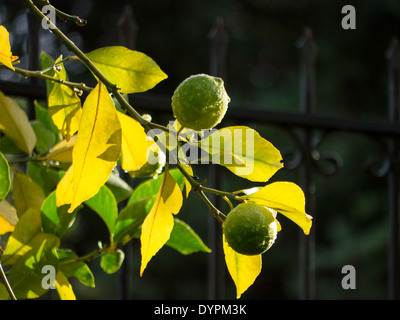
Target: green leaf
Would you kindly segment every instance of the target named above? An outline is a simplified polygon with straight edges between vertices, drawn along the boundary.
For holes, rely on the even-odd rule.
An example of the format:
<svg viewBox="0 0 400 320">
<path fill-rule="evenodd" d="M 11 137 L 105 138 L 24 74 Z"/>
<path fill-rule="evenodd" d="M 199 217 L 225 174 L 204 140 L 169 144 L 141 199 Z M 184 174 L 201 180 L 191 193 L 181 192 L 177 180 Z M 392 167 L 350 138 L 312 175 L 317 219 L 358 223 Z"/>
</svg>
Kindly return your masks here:
<svg viewBox="0 0 400 320">
<path fill-rule="evenodd" d="M 46 153 L 54 146 L 55 142 L 55 138 L 52 132 L 49 131 L 41 122 L 37 121 L 32 121 L 31 124 L 36 135 L 37 139 L 35 149 L 36 149 L 38 153 L 42 154 Z"/>
<path fill-rule="evenodd" d="M 149 198 L 145 198 L 133 202 L 129 204 L 123 209 L 121 211 L 116 222 L 115 229 L 115 233 L 114 237 L 116 245 L 124 245 L 134 237 L 136 232 L 138 231 L 148 213 L 150 212 L 153 201 L 149 206 Z"/>
<path fill-rule="evenodd" d="M 182 254 L 188 255 L 192 253 L 201 251 L 204 252 L 211 252 L 211 250 L 206 246 L 198 235 L 194 231 L 191 227 L 180 219 L 174 218 L 174 226 L 170 238 L 165 244 L 173 248 Z"/>
<path fill-rule="evenodd" d="M 55 234 L 57 237 L 62 238 L 66 233 L 74 222 L 76 214 L 78 210 L 76 210 L 72 213 L 67 213 L 69 206 L 65 205 L 60 207 L 56 207 L 56 196 L 54 190 L 45 200 L 42 207 L 41 212 L 43 231 L 49 233 Z"/>
<path fill-rule="evenodd" d="M 9 136 L 5 135 L 5 136 L 0 137 L 0 151 L 4 154 L 16 155 L 20 155 L 24 153 L 24 152 L 19 149 L 16 145 L 15 143 Z"/>
<path fill-rule="evenodd" d="M 10 169 L 7 161 L 4 157 L 2 153 L 0 151 L 0 201 L 2 201 L 7 195 L 10 189 L 11 184 L 10 175 Z"/>
<path fill-rule="evenodd" d="M 69 249 L 58 249 L 57 252 L 59 260 L 59 270 L 62 271 L 67 278 L 74 277 L 80 281 L 83 285 L 94 288 L 95 286 L 95 280 L 93 274 L 87 264 L 82 261 L 76 261 L 78 257 L 75 252 Z"/>
<path fill-rule="evenodd" d="M 128 204 L 141 199 L 148 198 L 156 198 L 159 188 L 160 188 L 164 173 L 157 177 L 157 179 L 149 179 L 142 183 L 134 189 L 133 193 L 128 202 Z M 174 179 L 179 186 L 182 192 L 185 185 L 185 179 L 183 175 L 179 169 L 173 169 L 168 172 Z M 149 202 L 150 207 L 154 201 L 153 202 Z"/>
<path fill-rule="evenodd" d="M 30 177 L 18 171 L 14 171 L 14 177 L 12 186 L 13 190 L 13 195 L 16 209 L 19 216 L 23 215 L 28 209 L 34 209 L 40 211 L 43 202 L 45 198 L 45 194 L 38 184 L 33 181 Z"/>
<path fill-rule="evenodd" d="M 117 251 L 110 251 L 101 256 L 100 266 L 106 273 L 111 274 L 117 272 L 120 268 L 123 262 L 125 256 L 123 251 L 119 249 L 115 250 Z"/>
<path fill-rule="evenodd" d="M 59 132 L 52 119 L 50 113 L 48 109 L 43 107 L 36 99 L 34 102 L 36 120 L 43 124 L 45 128 L 53 134 L 54 138 L 54 143 L 58 143 L 59 141 Z"/>
<path fill-rule="evenodd" d="M 42 224 L 40 213 L 40 211 L 32 209 L 29 209 L 25 214 L 20 217 L 18 221 L 12 234 L 10 235 L 5 251 L 2 256 L 1 259 L 3 265 L 9 265 L 14 263 L 24 254 L 31 249 L 30 242 L 37 234 L 41 232 Z"/>
<path fill-rule="evenodd" d="M 115 225 L 118 215 L 118 209 L 116 200 L 112 192 L 107 186 L 103 185 L 95 196 L 85 202 L 85 204 L 98 214 L 103 220 L 107 226 L 111 236 L 115 235 L 114 234 L 114 229 Z"/>
<path fill-rule="evenodd" d="M 134 93 L 147 91 L 152 88 L 161 81 L 167 78 L 167 76 L 152 59 L 143 53 L 135 51 L 119 46 L 112 46 L 97 49 L 87 54 L 88 57 L 92 62 L 108 80 L 117 85 L 122 93 Z"/>
<path fill-rule="evenodd" d="M 210 154 L 212 162 L 224 166 L 236 175 L 255 182 L 264 182 L 269 180 L 277 171 L 283 167 L 281 153 L 271 143 L 263 138 L 253 129 L 243 126 L 231 126 L 215 131 L 209 136 L 201 141 L 201 148 Z"/>
<path fill-rule="evenodd" d="M 0 131 L 3 131 L 15 144 L 20 150 L 26 153 L 31 154 L 36 144 L 36 136 L 34 131 L 32 127 L 29 122 L 28 118 L 26 114 L 19 106 L 14 100 L 6 96 L 0 91 Z"/>
<path fill-rule="evenodd" d="M 54 190 L 63 175 L 62 171 L 60 171 L 42 164 L 43 163 L 37 162 L 28 162 L 27 169 L 27 174 L 31 179 L 36 182 L 47 196 Z"/>
<path fill-rule="evenodd" d="M 303 232 L 308 235 L 312 224 L 312 217 L 305 212 L 305 197 L 301 188 L 295 184 L 290 182 L 274 182 L 262 188 L 259 188 L 257 192 L 251 193 L 244 191 L 247 195 L 244 197 L 250 200 L 277 211 L 291 220 L 303 229 Z"/>
<path fill-rule="evenodd" d="M 18 300 L 19 299 L 29 299 L 39 297 L 45 293 L 48 289 L 43 288 L 42 283 L 43 277 L 45 276 L 42 272 L 42 268 L 47 265 L 53 266 L 56 273 L 58 268 L 58 259 L 55 251 L 59 244 L 59 239 L 53 235 L 41 232 L 34 237 L 29 243 L 30 248 L 11 268 L 7 276 L 10 284 Z"/>
<path fill-rule="evenodd" d="M 129 198 L 132 194 L 133 190 L 128 183 L 121 179 L 118 174 L 112 173 L 111 174 L 106 183 L 106 185 L 113 193 L 116 199 L 117 203 L 118 203 Z"/>
</svg>

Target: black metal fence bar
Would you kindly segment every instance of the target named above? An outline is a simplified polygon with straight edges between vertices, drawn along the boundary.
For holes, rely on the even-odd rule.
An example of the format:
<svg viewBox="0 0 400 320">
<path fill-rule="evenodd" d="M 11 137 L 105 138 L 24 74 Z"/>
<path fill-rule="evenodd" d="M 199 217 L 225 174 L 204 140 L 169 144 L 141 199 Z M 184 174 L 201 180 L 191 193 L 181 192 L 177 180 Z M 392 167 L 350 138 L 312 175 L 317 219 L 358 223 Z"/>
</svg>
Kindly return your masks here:
<svg viewBox="0 0 400 320">
<path fill-rule="evenodd" d="M 225 295 L 225 269 L 224 256 L 222 244 L 222 233 L 220 225 L 213 216 L 209 215 L 208 224 L 209 243 L 214 253 L 209 256 L 208 267 L 208 299 L 224 299 Z M 209 35 L 210 44 L 209 48 L 210 58 L 210 74 L 221 78 L 226 79 L 226 57 L 228 41 L 228 36 L 224 28 L 223 22 L 221 19 L 217 19 Z M 222 189 L 223 183 L 223 177 L 220 173 L 220 168 L 216 165 L 211 165 L 209 168 L 209 174 L 211 178 L 210 182 L 212 187 L 218 189 Z M 217 208 L 221 208 L 221 198 L 213 195 L 211 201 L 215 204 Z"/>
<path fill-rule="evenodd" d="M 399 230 L 400 190 L 399 145 L 399 140 L 393 137 L 388 140 L 388 151 L 391 158 L 391 163 L 392 167 L 388 174 L 388 190 L 389 212 L 389 242 L 388 247 L 389 251 L 388 256 L 388 293 L 389 299 L 400 299 L 400 278 L 399 243 Z M 398 40 L 394 38 L 387 53 L 388 63 L 388 88 L 389 103 L 388 107 L 389 111 L 388 115 L 390 122 L 400 127 L 400 50 Z"/>
<path fill-rule="evenodd" d="M 300 112 L 306 116 L 309 116 L 315 112 L 316 102 L 316 91 L 315 72 L 316 50 L 311 29 L 306 28 L 302 37 L 299 43 L 300 53 Z M 299 295 L 300 299 L 313 299 L 315 293 L 314 286 L 315 277 L 314 262 L 314 233 L 315 227 L 314 225 L 309 235 L 307 236 L 300 232 L 300 286 Z M 300 183 L 305 195 L 306 201 L 306 212 L 314 217 L 313 203 L 314 189 L 312 166 L 312 128 L 304 128 L 302 138 L 301 136 L 302 148 L 301 152 L 303 160 L 300 166 Z"/>
</svg>

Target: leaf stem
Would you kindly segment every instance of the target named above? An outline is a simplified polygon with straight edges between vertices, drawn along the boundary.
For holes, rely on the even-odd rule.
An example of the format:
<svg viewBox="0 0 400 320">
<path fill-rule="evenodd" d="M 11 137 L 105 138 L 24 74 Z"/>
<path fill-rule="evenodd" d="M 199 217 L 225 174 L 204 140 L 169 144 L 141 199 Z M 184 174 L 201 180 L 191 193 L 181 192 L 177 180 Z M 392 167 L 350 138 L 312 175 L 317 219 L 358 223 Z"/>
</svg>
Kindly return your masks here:
<svg viewBox="0 0 400 320">
<path fill-rule="evenodd" d="M 192 186 L 193 191 L 197 192 L 204 202 L 205 202 L 216 219 L 222 224 L 224 220 L 227 217 L 222 212 L 215 207 L 205 194 L 204 191 L 208 191 L 211 190 L 216 194 L 222 195 L 229 194 L 229 193 L 222 191 L 205 187 L 200 183 L 195 180 L 182 166 L 181 164 L 177 163 L 177 165 L 179 169 Z"/>
<path fill-rule="evenodd" d="M 94 260 L 100 257 L 108 251 L 114 251 L 115 249 L 113 246 L 111 247 L 103 247 L 95 250 L 84 256 L 70 259 L 61 260 L 60 263 L 62 265 L 66 265 L 79 262 L 89 262 Z"/>
<path fill-rule="evenodd" d="M 65 62 L 71 61 L 74 60 L 80 60 L 75 56 L 69 56 L 65 58 L 64 58 L 59 61 L 57 61 L 51 66 L 45 69 L 41 70 L 41 73 L 45 73 L 51 70 L 56 66 Z"/>
<path fill-rule="evenodd" d="M 0 262 L 0 276 L 9 294 L 12 299 L 13 300 L 17 300 L 17 299 L 9 283 L 2 266 Z"/>
</svg>

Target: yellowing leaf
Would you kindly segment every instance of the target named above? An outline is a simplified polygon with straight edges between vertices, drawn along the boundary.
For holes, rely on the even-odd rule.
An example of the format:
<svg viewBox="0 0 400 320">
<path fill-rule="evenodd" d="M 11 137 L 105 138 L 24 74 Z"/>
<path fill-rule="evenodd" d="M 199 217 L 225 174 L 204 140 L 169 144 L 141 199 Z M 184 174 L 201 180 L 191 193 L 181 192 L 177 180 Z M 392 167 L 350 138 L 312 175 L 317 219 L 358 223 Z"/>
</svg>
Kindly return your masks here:
<svg viewBox="0 0 400 320">
<path fill-rule="evenodd" d="M 15 208 L 5 200 L 1 200 L 3 201 L 0 201 L 0 235 L 13 231 L 18 221 L 18 217 Z"/>
<path fill-rule="evenodd" d="M 20 172 L 14 171 L 13 186 L 12 184 L 14 203 L 19 217 L 21 217 L 28 209 L 32 209 L 40 211 L 43 203 L 45 199 L 45 195 L 43 191 L 40 186 L 36 183 L 28 176 Z"/>
<path fill-rule="evenodd" d="M 121 46 L 112 46 L 108 47 L 100 48 L 88 53 L 87 55 L 92 62 L 102 73 L 108 80 L 117 85 L 122 93 L 134 93 L 147 91 L 152 88 L 161 81 L 167 78 L 167 76 L 152 59 L 143 53 L 125 48 Z"/>
<path fill-rule="evenodd" d="M 304 194 L 301 188 L 295 184 L 290 182 L 274 182 L 258 190 L 257 192 L 247 195 L 246 198 L 252 201 L 277 211 L 285 216 L 301 227 L 306 235 L 309 233 L 312 223 L 312 217 L 305 212 L 305 199 Z"/>
<path fill-rule="evenodd" d="M 18 149 L 29 154 L 31 154 L 36 144 L 36 136 L 34 131 L 25 112 L 22 110 L 14 100 L 6 96 L 0 91 L 0 131 L 3 131 L 14 142 Z"/>
<path fill-rule="evenodd" d="M 228 244 L 223 235 L 223 248 L 225 256 L 225 261 L 229 272 L 235 284 L 237 293 L 236 298 L 238 299 L 254 282 L 257 277 L 261 271 L 262 265 L 262 259 L 261 254 L 257 255 L 249 256 L 240 254 L 234 251 Z"/>
<path fill-rule="evenodd" d="M 5 251 L 2 256 L 1 259 L 3 265 L 9 265 L 13 264 L 23 255 L 27 252 L 32 249 L 30 242 L 33 238 L 41 232 L 42 223 L 40 211 L 33 209 L 28 209 L 19 219 L 12 234 L 9 237 Z"/>
<path fill-rule="evenodd" d="M 268 181 L 277 171 L 283 167 L 281 153 L 271 143 L 263 138 L 254 130 L 248 127 L 242 126 L 228 127 L 215 131 L 209 136 L 201 141 L 201 148 L 210 154 L 212 162 L 224 166 L 236 175 L 247 179 L 251 181 L 260 182 Z"/>
<path fill-rule="evenodd" d="M 151 144 L 155 142 L 147 141 L 147 137 L 143 127 L 134 119 L 120 112 L 117 112 L 120 121 L 122 133 L 121 158 L 121 165 L 124 170 L 129 172 L 138 170 L 147 163 L 147 152 Z"/>
<path fill-rule="evenodd" d="M 56 206 L 59 207 L 63 205 L 70 204 L 71 204 L 73 197 L 73 165 L 71 165 L 63 177 L 59 182 L 56 189 Z"/>
<path fill-rule="evenodd" d="M 0 201 L 1 201 L 6 197 L 9 192 L 11 183 L 10 176 L 10 168 L 8 162 L 5 158 L 1 152 L 0 153 Z"/>
<path fill-rule="evenodd" d="M 64 163 L 71 163 L 72 161 L 72 151 L 76 141 L 76 135 L 75 135 L 71 137 L 69 141 L 65 139 L 61 141 L 51 149 L 49 153 L 39 159 L 44 160 L 58 161 Z"/>
<path fill-rule="evenodd" d="M 56 283 L 55 281 L 56 289 L 57 291 L 61 300 L 76 300 L 76 297 L 74 293 L 71 285 L 68 280 L 65 276 L 61 271 L 58 271 L 56 277 Z"/>
<path fill-rule="evenodd" d="M 11 62 L 17 58 L 12 56 L 11 48 L 9 40 L 9 34 L 7 30 L 4 26 L 0 25 L 0 63 L 2 63 L 9 68 L 14 71 L 15 70 Z"/>
<path fill-rule="evenodd" d="M 54 84 L 53 88 L 49 96 L 48 102 L 49 110 L 51 116 L 54 123 L 63 136 L 68 140 L 78 130 L 82 111 L 81 108 L 81 100 L 72 89 L 63 85 L 59 84 Z"/>
<path fill-rule="evenodd" d="M 146 217 L 143 223 L 140 240 L 141 240 L 141 250 L 142 258 L 140 272 L 141 277 L 143 272 L 151 258 L 158 252 L 169 239 L 174 225 L 173 215 L 178 213 L 182 205 L 183 199 L 179 186 L 166 168 L 162 182 L 155 201 L 149 213 Z"/>
<path fill-rule="evenodd" d="M 81 100 L 76 93 L 70 87 L 57 83 L 53 83 L 48 99 L 48 106 L 50 114 L 54 123 L 63 136 L 68 140 L 78 130 L 82 113 Z M 62 63 L 57 66 L 61 67 L 61 71 L 55 73 L 54 77 L 65 81 L 67 76 L 63 65 Z M 63 57 L 61 57 L 55 61 L 57 62 Z"/>
<path fill-rule="evenodd" d="M 101 186 L 105 184 L 120 155 L 121 149 L 121 128 L 116 111 L 115 107 L 105 85 L 100 82 L 87 97 L 83 107 L 83 111 L 78 134 L 73 151 L 73 197 L 69 212 L 71 212 L 83 202 L 96 195 Z"/>
</svg>

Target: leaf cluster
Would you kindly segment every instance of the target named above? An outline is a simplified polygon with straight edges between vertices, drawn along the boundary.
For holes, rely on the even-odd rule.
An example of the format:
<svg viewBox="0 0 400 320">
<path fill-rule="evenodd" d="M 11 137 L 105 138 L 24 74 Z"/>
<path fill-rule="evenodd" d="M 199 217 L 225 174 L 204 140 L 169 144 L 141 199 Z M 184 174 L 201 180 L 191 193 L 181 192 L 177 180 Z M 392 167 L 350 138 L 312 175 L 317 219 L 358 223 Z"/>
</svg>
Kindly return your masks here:
<svg viewBox="0 0 400 320">
<path fill-rule="evenodd" d="M 30 121 L 18 102 L 0 92 L 0 130 L 3 134 L 0 144 L 0 233 L 8 235 L 7 244 L 0 261 L 7 269 L 8 284 L 0 284 L 0 298 L 9 299 L 11 289 L 17 298 L 38 298 L 48 290 L 43 285 L 43 267 L 50 265 L 56 269 L 55 286 L 61 299 L 74 299 L 75 295 L 68 279 L 75 276 L 84 286 L 95 287 L 95 279 L 87 263 L 98 258 L 101 267 L 108 275 L 118 271 L 124 259 L 124 252 L 119 248 L 130 241 L 137 240 L 141 243 L 141 276 L 154 255 L 166 245 L 185 255 L 211 251 L 190 226 L 177 217 L 185 200 L 191 192 L 197 193 L 223 227 L 225 216 L 207 197 L 207 192 L 223 197 L 228 203 L 252 201 L 267 207 L 276 216 L 278 212 L 295 222 L 308 234 L 311 226 L 311 217 L 306 214 L 304 194 L 298 186 L 289 182 L 277 182 L 250 189 L 230 192 L 210 188 L 196 180 L 191 166 L 194 161 L 219 164 L 238 176 L 254 182 L 266 182 L 283 166 L 280 152 L 252 128 L 241 126 L 215 129 L 207 136 L 195 136 L 195 132 L 183 127 L 176 121 L 164 126 L 153 123 L 146 117 L 141 117 L 129 103 L 128 95 L 149 90 L 168 77 L 153 60 L 143 53 L 122 47 L 104 47 L 85 54 L 57 29 L 51 30 L 76 56 L 53 58 L 43 52 L 41 57 L 42 71 L 23 70 L 16 67 L 16 58 L 12 55 L 6 27 L 0 26 L 0 62 L 3 67 L 26 76 L 40 77 L 46 81 L 47 101 L 35 103 L 35 121 Z M 78 256 L 73 250 L 63 247 L 63 240 L 83 207 L 90 209 L 102 219 L 109 233 L 109 241 L 83 256 Z M 254 281 L 261 271 L 261 255 L 244 256 L 231 249 L 222 238 L 227 267 L 236 285 L 238 298 Z M 145 180 L 134 189 L 119 177 L 117 167 L 133 175 L 149 163 L 149 152 L 166 158 L 150 178 Z M 97 84 L 93 89 L 84 84 L 70 82 L 65 65 L 69 60 L 80 60 L 92 72 Z M 27 7 L 41 19 L 45 18 L 32 1 L 25 0 Z M 201 150 L 194 156 L 187 156 L 187 150 Z M 20 163 L 26 164 L 26 170 L 21 170 Z M 226 145 L 229 136 L 235 140 Z M 83 99 L 82 90 L 89 92 Z"/>
</svg>

